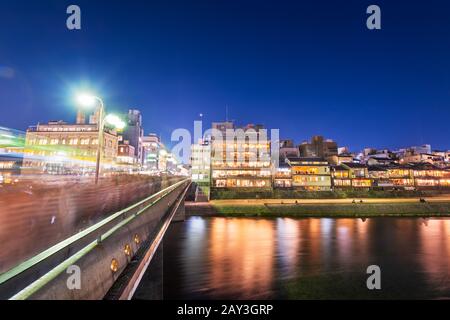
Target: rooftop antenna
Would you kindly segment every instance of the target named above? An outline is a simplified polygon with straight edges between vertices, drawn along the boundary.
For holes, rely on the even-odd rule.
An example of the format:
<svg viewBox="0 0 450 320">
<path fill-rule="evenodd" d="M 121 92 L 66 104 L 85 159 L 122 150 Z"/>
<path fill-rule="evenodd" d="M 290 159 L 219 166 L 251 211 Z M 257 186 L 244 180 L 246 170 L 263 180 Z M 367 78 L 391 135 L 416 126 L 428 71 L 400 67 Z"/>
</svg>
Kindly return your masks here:
<svg viewBox="0 0 450 320">
<path fill-rule="evenodd" d="M 226 122 L 228 122 L 228 106 L 226 103 Z"/>
</svg>

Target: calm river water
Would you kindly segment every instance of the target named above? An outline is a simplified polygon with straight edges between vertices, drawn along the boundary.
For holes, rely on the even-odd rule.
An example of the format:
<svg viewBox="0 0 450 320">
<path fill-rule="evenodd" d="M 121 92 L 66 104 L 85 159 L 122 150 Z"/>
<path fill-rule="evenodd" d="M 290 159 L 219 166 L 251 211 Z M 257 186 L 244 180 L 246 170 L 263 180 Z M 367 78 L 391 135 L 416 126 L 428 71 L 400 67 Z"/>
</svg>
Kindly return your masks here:
<svg viewBox="0 0 450 320">
<path fill-rule="evenodd" d="M 435 299 L 450 298 L 450 219 L 394 218 L 349 219 L 304 219 L 282 218 L 270 219 L 248 218 L 214 218 L 190 217 L 185 222 L 172 224 L 165 237 L 163 251 L 163 277 L 164 299 L 312 299 L 375 298 L 431 298 Z M 371 291 L 367 289 L 366 281 L 369 276 L 366 272 L 368 265 L 378 265 L 381 269 L 381 290 Z"/>
</svg>

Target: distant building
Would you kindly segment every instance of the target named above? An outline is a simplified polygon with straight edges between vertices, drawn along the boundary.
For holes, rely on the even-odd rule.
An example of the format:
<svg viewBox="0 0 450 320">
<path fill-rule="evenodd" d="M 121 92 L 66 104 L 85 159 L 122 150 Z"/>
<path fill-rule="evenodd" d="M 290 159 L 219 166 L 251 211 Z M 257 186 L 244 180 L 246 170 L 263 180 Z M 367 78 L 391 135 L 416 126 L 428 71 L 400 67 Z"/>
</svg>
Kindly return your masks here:
<svg viewBox="0 0 450 320">
<path fill-rule="evenodd" d="M 291 167 L 288 163 L 280 162 L 279 167 L 274 169 L 274 188 L 291 188 L 292 186 L 292 174 Z"/>
<path fill-rule="evenodd" d="M 223 133 L 225 133 L 227 129 L 235 130 L 234 129 L 235 127 L 234 122 L 230 121 L 225 121 L 223 122 L 213 122 L 212 125 L 212 129 L 218 130 Z"/>
<path fill-rule="evenodd" d="M 172 174 L 178 172 L 178 161 L 173 153 L 168 152 L 167 151 L 165 155 L 166 159 L 166 171 Z"/>
<path fill-rule="evenodd" d="M 0 184 L 13 184 L 18 177 L 21 173 L 21 168 L 23 160 L 23 155 L 21 154 L 4 152 L 0 148 Z"/>
<path fill-rule="evenodd" d="M 351 188 L 352 186 L 350 175 L 350 170 L 342 165 L 338 164 L 338 165 L 331 166 L 333 187 L 336 188 Z"/>
<path fill-rule="evenodd" d="M 383 165 L 385 166 L 397 164 L 398 162 L 398 160 L 385 156 L 380 157 L 374 156 L 369 156 L 366 161 L 362 161 L 365 163 L 370 166 Z"/>
<path fill-rule="evenodd" d="M 196 201 L 203 199 L 207 201 L 210 197 L 211 177 L 211 146 L 209 141 L 202 141 L 197 144 L 193 144 L 191 147 L 191 173 L 192 181 L 197 185 L 196 192 Z"/>
<path fill-rule="evenodd" d="M 441 187 L 450 187 L 450 172 L 446 170 L 436 166 L 430 163 L 416 163 L 410 165 L 415 187 L 419 189 L 423 189 Z"/>
<path fill-rule="evenodd" d="M 338 155 L 345 154 L 350 154 L 349 148 L 345 146 L 343 147 L 338 147 Z"/>
<path fill-rule="evenodd" d="M 342 163 L 341 165 L 349 170 L 349 176 L 351 180 L 351 184 L 353 188 L 370 188 L 372 185 L 372 181 L 369 176 L 368 170 L 368 166 L 363 164 L 351 162 L 345 162 L 347 163 Z"/>
<path fill-rule="evenodd" d="M 429 153 L 417 153 L 409 151 L 405 151 L 407 152 L 401 157 L 399 162 L 403 164 L 410 163 L 419 163 L 426 162 L 432 164 L 442 163 L 444 162 L 444 158 L 443 156 Z"/>
<path fill-rule="evenodd" d="M 387 167 L 383 166 L 368 166 L 368 171 L 369 177 L 372 181 L 372 187 L 381 189 L 388 188 L 393 188 L 394 184 L 390 181 Z"/>
<path fill-rule="evenodd" d="M 280 148 L 279 152 L 280 160 L 283 161 L 287 158 L 290 157 L 299 157 L 300 155 L 298 147 L 295 146 L 293 140 L 280 140 L 279 146 Z"/>
<path fill-rule="evenodd" d="M 313 136 L 310 142 L 303 142 L 299 147 L 300 157 L 317 157 L 326 159 L 327 158 L 334 155 L 338 155 L 338 147 L 336 142 L 330 139 L 326 139 L 322 136 Z"/>
<path fill-rule="evenodd" d="M 330 164 L 337 165 L 338 165 L 342 163 L 354 162 L 358 162 L 354 159 L 354 155 L 349 153 L 341 153 L 341 154 L 329 156 L 328 155 L 327 160 Z"/>
<path fill-rule="evenodd" d="M 123 138 L 122 141 L 129 141 L 129 144 L 134 147 L 134 150 L 137 164 L 142 165 L 143 163 L 143 157 L 142 138 L 144 134 L 142 123 L 142 116 L 140 110 L 130 109 L 126 116 L 126 126 L 122 134 Z"/>
<path fill-rule="evenodd" d="M 334 188 L 354 188 L 358 189 L 363 188 L 368 189 L 372 187 L 372 180 L 369 176 L 368 168 L 366 165 L 352 162 L 342 163 L 338 165 L 332 167 L 333 185 Z"/>
<path fill-rule="evenodd" d="M 261 141 L 261 130 L 264 128 L 260 125 L 249 125 L 240 128 L 236 128 L 233 122 L 228 121 L 224 122 L 213 122 L 212 128 L 221 131 L 222 137 L 212 137 L 211 144 L 211 149 L 212 187 L 217 188 L 272 188 L 272 177 L 270 155 L 270 146 L 267 140 Z M 232 129 L 242 129 L 245 133 L 245 137 L 243 140 L 226 136 L 226 131 Z"/>
<path fill-rule="evenodd" d="M 34 168 L 51 173 L 64 173 L 65 168 L 69 167 L 73 170 L 79 170 L 81 174 L 84 168 L 88 168 L 95 164 L 97 155 L 98 145 L 98 124 L 69 124 L 63 121 L 51 121 L 46 124 L 39 124 L 33 127 L 29 127 L 26 133 L 24 153 L 24 166 Z M 104 138 L 102 156 L 102 166 L 108 166 L 113 165 L 116 160 L 118 149 L 118 138 L 115 130 L 105 127 L 104 132 Z"/>
<path fill-rule="evenodd" d="M 408 151 L 415 154 L 431 154 L 431 145 L 429 144 L 423 144 L 425 145 L 417 146 L 413 146 L 406 148 L 406 151 Z"/>
<path fill-rule="evenodd" d="M 156 134 L 152 133 L 142 137 L 143 157 L 143 166 L 145 170 L 149 170 L 154 171 L 158 170 L 159 154 L 160 151 L 163 147 L 161 143 L 160 138 Z"/>
<path fill-rule="evenodd" d="M 134 165 L 136 162 L 135 151 L 134 146 L 130 145 L 128 141 L 124 141 L 124 142 L 118 145 L 117 165 L 118 164 Z"/>
<path fill-rule="evenodd" d="M 322 158 L 299 157 L 301 158 L 288 158 L 287 163 L 291 166 L 292 178 L 292 186 L 299 189 L 310 191 L 331 191 L 331 171 L 328 162 Z"/>
</svg>

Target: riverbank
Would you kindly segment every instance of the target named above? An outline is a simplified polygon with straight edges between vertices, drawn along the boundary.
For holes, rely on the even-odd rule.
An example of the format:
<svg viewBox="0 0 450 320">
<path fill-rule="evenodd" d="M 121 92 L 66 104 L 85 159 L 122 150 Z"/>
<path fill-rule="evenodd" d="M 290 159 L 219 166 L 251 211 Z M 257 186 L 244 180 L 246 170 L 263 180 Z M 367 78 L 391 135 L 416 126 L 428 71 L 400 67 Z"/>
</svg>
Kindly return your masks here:
<svg viewBox="0 0 450 320">
<path fill-rule="evenodd" d="M 251 199 L 275 199 L 279 200 L 288 199 L 319 199 L 323 200 L 330 199 L 374 198 L 376 199 L 393 198 L 409 198 L 432 197 L 445 195 L 450 193 L 450 189 L 409 190 L 390 190 L 342 189 L 337 189 L 333 191 L 308 191 L 292 189 L 266 189 L 244 188 L 235 189 L 219 188 L 211 188 L 211 199 L 216 200 L 227 200 L 238 199 L 242 200 Z"/>
<path fill-rule="evenodd" d="M 411 198 L 397 199 L 353 199 L 331 199 L 305 199 L 299 200 L 287 199 L 281 200 L 269 199 L 235 200 L 213 200 L 207 203 L 200 203 L 186 202 L 186 214 L 196 216 L 262 217 L 281 217 L 285 216 L 298 217 L 381 217 L 385 216 L 402 217 L 431 217 L 450 216 L 450 197 L 446 196 L 442 197 L 430 198 L 421 203 L 419 198 L 415 199 Z"/>
</svg>

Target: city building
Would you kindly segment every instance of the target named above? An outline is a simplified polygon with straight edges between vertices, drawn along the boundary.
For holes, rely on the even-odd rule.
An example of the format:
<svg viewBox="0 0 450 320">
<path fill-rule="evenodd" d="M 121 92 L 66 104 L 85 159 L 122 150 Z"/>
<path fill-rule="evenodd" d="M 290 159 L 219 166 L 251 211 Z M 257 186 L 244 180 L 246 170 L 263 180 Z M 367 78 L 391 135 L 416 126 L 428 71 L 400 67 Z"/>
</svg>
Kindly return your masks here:
<svg viewBox="0 0 450 320">
<path fill-rule="evenodd" d="M 23 160 L 22 154 L 4 152 L 0 148 L 0 184 L 13 184 L 19 177 L 21 173 L 21 169 Z"/>
<path fill-rule="evenodd" d="M 366 158 L 366 160 L 363 160 L 362 163 L 364 163 L 368 165 L 369 166 L 387 166 L 394 165 L 398 163 L 398 160 L 390 157 L 386 155 L 378 156 L 374 156 L 374 155 Z"/>
<path fill-rule="evenodd" d="M 393 187 L 396 188 L 410 189 L 414 187 L 414 179 L 412 171 L 410 166 L 404 165 L 400 165 L 392 164 L 386 167 L 389 180 Z"/>
<path fill-rule="evenodd" d="M 332 167 L 333 187 L 338 188 L 364 188 L 368 189 L 372 187 L 372 179 L 370 179 L 369 174 L 368 167 L 363 164 L 351 162 L 343 163 L 333 166 Z"/>
<path fill-rule="evenodd" d="M 128 141 L 124 141 L 118 145 L 118 149 L 117 160 L 116 159 L 117 164 L 132 165 L 136 164 L 135 150 L 133 146 L 131 145 L 130 145 Z"/>
<path fill-rule="evenodd" d="M 166 171 L 172 174 L 174 174 L 178 172 L 178 165 L 179 165 L 178 161 L 173 153 L 167 152 L 166 153 Z"/>
<path fill-rule="evenodd" d="M 351 188 L 352 186 L 352 182 L 350 176 L 350 171 L 348 167 L 344 167 L 343 165 L 339 164 L 338 165 L 334 165 L 331 167 L 333 188 Z"/>
<path fill-rule="evenodd" d="M 430 163 L 416 163 L 414 164 L 410 164 L 411 169 L 414 180 L 414 185 L 417 189 L 421 189 L 443 187 L 450 187 L 450 177 L 447 170 L 441 168 Z"/>
<path fill-rule="evenodd" d="M 310 191 L 330 191 L 332 186 L 331 179 L 331 173 L 330 166 L 327 161 L 321 158 L 298 157 L 300 158 L 288 158 L 287 163 L 291 166 L 292 178 L 292 186 L 298 189 Z"/>
<path fill-rule="evenodd" d="M 327 158 L 334 155 L 338 155 L 338 147 L 336 142 L 330 139 L 326 139 L 322 136 L 313 136 L 310 142 L 305 141 L 299 145 L 300 157 L 317 157 L 326 159 Z"/>
<path fill-rule="evenodd" d="M 369 177 L 372 181 L 372 187 L 381 189 L 388 188 L 393 188 L 394 186 L 393 182 L 390 181 L 387 167 L 383 166 L 368 166 L 368 171 Z"/>
<path fill-rule="evenodd" d="M 208 201 L 210 198 L 211 176 L 211 146 L 209 141 L 201 141 L 197 144 L 193 144 L 191 147 L 191 172 L 192 182 L 196 184 L 196 196 L 195 194 L 196 201 L 203 200 Z"/>
<path fill-rule="evenodd" d="M 212 128 L 221 132 L 222 137 L 211 136 L 211 149 L 212 187 L 217 188 L 272 188 L 272 177 L 270 155 L 270 144 L 266 137 L 262 134 L 264 129 L 261 125 L 249 125 L 240 128 L 236 128 L 233 122 L 228 121 L 224 122 L 216 122 L 212 124 Z M 244 135 L 241 139 L 236 136 L 230 137 L 225 134 L 230 130 L 237 135 L 240 131 Z"/>
<path fill-rule="evenodd" d="M 327 159 L 327 160 L 330 164 L 337 165 L 338 165 L 342 163 L 356 162 L 357 161 L 352 153 L 340 153 L 340 154 L 328 156 Z"/>
<path fill-rule="evenodd" d="M 291 157 L 299 157 L 300 155 L 299 148 L 295 146 L 293 140 L 280 140 L 279 145 L 280 149 L 279 151 L 280 161 L 284 161 L 286 158 Z"/>
<path fill-rule="evenodd" d="M 424 153 L 417 153 L 414 151 L 406 151 L 400 159 L 399 162 L 403 164 L 410 163 L 421 163 L 426 162 L 432 164 L 444 163 L 445 155 L 443 156 L 438 154 Z"/>
<path fill-rule="evenodd" d="M 46 124 L 40 124 L 28 128 L 26 133 L 23 164 L 26 169 L 34 169 L 39 172 L 58 173 L 68 173 L 67 169 L 76 173 L 83 173 L 87 171 L 92 171 L 96 161 L 99 140 L 98 124 L 69 124 L 63 121 L 51 121 Z M 104 133 L 104 139 L 102 155 L 102 167 L 110 167 L 114 165 L 116 160 L 118 149 L 118 139 L 116 131 L 105 126 Z"/>
<path fill-rule="evenodd" d="M 143 157 L 143 166 L 145 170 L 152 171 L 158 171 L 159 153 L 163 146 L 159 137 L 156 134 L 152 133 L 142 137 Z"/>
<path fill-rule="evenodd" d="M 130 109 L 125 116 L 126 122 L 126 126 L 121 134 L 122 138 L 119 138 L 120 142 L 125 141 L 129 141 L 129 144 L 134 147 L 134 149 L 136 160 L 137 165 L 143 165 L 143 152 L 142 139 L 144 135 L 144 132 L 142 124 L 142 116 L 140 110 Z"/>
<path fill-rule="evenodd" d="M 366 164 L 370 166 L 382 165 L 390 165 L 398 163 L 399 158 L 398 157 L 398 153 L 391 152 L 390 150 L 386 149 L 365 148 L 359 156 L 360 162 Z"/>
<path fill-rule="evenodd" d="M 280 161 L 279 167 L 274 169 L 274 180 L 273 184 L 274 188 L 291 188 L 292 186 L 292 175 L 291 166 L 287 163 L 285 163 Z"/>
<path fill-rule="evenodd" d="M 168 161 L 169 155 L 166 149 L 165 148 L 161 148 L 158 153 L 158 171 L 161 172 L 167 172 L 168 168 Z"/>
<path fill-rule="evenodd" d="M 368 170 L 368 166 L 363 164 L 352 162 L 348 162 L 346 163 L 342 163 L 341 165 L 349 170 L 349 177 L 351 180 L 351 184 L 352 188 L 370 188 L 372 185 L 372 181 L 369 176 Z"/>
</svg>

